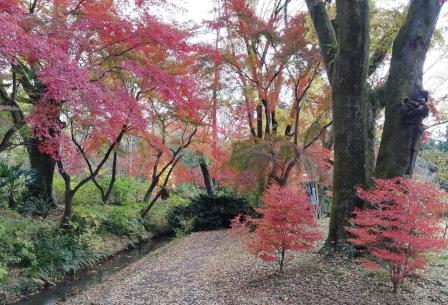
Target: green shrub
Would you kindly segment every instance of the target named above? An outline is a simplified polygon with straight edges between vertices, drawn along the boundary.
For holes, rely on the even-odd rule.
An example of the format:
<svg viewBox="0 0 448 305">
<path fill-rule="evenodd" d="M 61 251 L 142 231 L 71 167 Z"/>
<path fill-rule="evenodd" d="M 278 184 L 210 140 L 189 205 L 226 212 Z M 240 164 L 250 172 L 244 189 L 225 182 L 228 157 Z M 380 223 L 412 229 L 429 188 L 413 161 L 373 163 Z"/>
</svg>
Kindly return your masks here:
<svg viewBox="0 0 448 305">
<path fill-rule="evenodd" d="M 61 175 L 55 175 L 53 179 L 53 197 L 56 203 L 61 205 L 64 204 L 65 189 L 65 185 L 63 179 L 59 176 Z"/>
<path fill-rule="evenodd" d="M 7 272 L 6 266 L 3 265 L 3 263 L 0 263 L 0 283 L 4 282 L 6 279 L 8 275 L 8 270 Z"/>
<path fill-rule="evenodd" d="M 21 164 L 13 165 L 0 161 L 0 207 L 6 208 L 7 207 L 16 209 L 19 204 L 23 201 L 26 195 L 26 184 L 33 176 L 31 171 L 23 169 Z"/>
<path fill-rule="evenodd" d="M 22 276 L 12 281 L 6 280 L 0 287 L 0 291 L 7 291 L 9 295 L 22 296 L 27 295 L 33 293 L 37 291 L 44 286 L 44 282 L 38 279 Z"/>
<path fill-rule="evenodd" d="M 177 236 L 179 237 L 187 235 L 193 231 L 195 227 L 195 224 L 196 218 L 180 218 L 179 221 L 178 226 L 173 228 L 176 235 Z"/>
<path fill-rule="evenodd" d="M 145 192 L 148 185 L 146 181 L 130 178 L 120 177 L 115 181 L 109 200 L 109 204 L 119 205 L 132 203 L 140 201 L 141 198 Z M 104 187 L 106 189 L 110 181 L 110 178 L 101 179 L 101 183 Z"/>
<path fill-rule="evenodd" d="M 148 185 L 146 181 L 130 178 L 121 177 L 116 179 L 111 192 L 108 202 L 108 204 L 119 205 L 137 202 L 139 201 L 145 192 Z M 74 205 L 101 205 L 103 204 L 100 191 L 91 181 L 79 189 L 75 195 L 74 200 Z M 64 182 L 61 177 L 58 176 L 54 178 L 53 186 L 53 190 L 55 201 L 59 204 L 64 204 L 64 197 L 65 189 Z M 96 180 L 102 185 L 104 190 L 106 190 L 110 182 L 110 178 L 102 178 Z M 76 182 L 73 182 L 72 188 L 73 187 Z"/>
<path fill-rule="evenodd" d="M 10 265 L 22 267 L 28 267 L 35 264 L 36 256 L 34 250 L 34 246 L 32 239 L 33 232 L 37 231 L 45 227 L 47 223 L 38 224 L 32 223 L 28 220 L 23 218 L 19 214 L 11 212 L 11 215 L 0 217 L 0 242 L 0 261 L 4 264 L 4 268 Z"/>
<path fill-rule="evenodd" d="M 169 219 L 173 209 L 176 207 L 186 207 L 190 203 L 189 199 L 182 196 L 175 192 L 171 192 L 167 200 L 160 202 L 156 203 L 150 211 L 146 221 L 145 222 L 145 226 L 147 230 L 157 234 L 169 233 L 175 231 L 171 225 Z"/>
<path fill-rule="evenodd" d="M 102 202 L 100 192 L 93 182 L 89 182 L 81 187 L 76 193 L 73 199 L 74 206 L 83 206 L 102 205 Z M 64 204 L 65 189 L 65 185 L 63 179 L 58 175 L 54 177 L 53 184 L 53 195 L 56 203 L 62 205 Z M 73 189 L 78 182 L 76 181 L 72 181 L 72 187 Z"/>
<path fill-rule="evenodd" d="M 27 277 L 37 280 L 42 280 L 48 282 L 52 282 L 62 277 L 65 272 L 72 271 L 94 264 L 99 258 L 91 251 L 86 243 L 81 242 L 77 236 L 64 233 L 58 230 L 56 224 L 50 221 L 39 221 L 25 218 L 20 215 L 9 210 L 7 214 L 1 215 L 0 220 L 0 260 L 2 262 L 0 270 L 3 275 L 11 268 L 18 268 L 28 275 Z"/>
<path fill-rule="evenodd" d="M 95 254 L 84 244 L 80 243 L 75 236 L 67 234 L 54 230 L 42 230 L 35 233 L 33 238 L 34 242 L 34 248 L 36 256 L 36 265 L 31 268 L 31 272 L 38 277 L 47 282 L 52 282 L 61 278 L 65 272 L 72 272 L 87 267 L 92 266 L 98 262 L 100 258 Z"/>
<path fill-rule="evenodd" d="M 71 217 L 68 224 L 69 229 L 73 232 L 79 233 L 84 232 L 91 229 L 96 229 L 100 228 L 104 221 L 106 220 L 105 209 L 103 206 L 98 206 L 92 205 L 94 206 L 75 206 Z"/>
<path fill-rule="evenodd" d="M 189 205 L 185 206 L 175 206 L 170 213 L 169 218 L 169 222 L 174 231 L 180 232 L 183 234 L 193 231 L 210 230 L 228 228 L 230 224 L 230 220 L 240 213 L 253 213 L 252 209 L 249 205 L 247 201 L 231 192 L 220 192 L 212 197 L 202 194 L 192 199 Z"/>
<path fill-rule="evenodd" d="M 101 233 L 94 229 L 89 229 L 78 235 L 78 242 L 84 245 L 93 252 L 102 255 L 109 255 L 113 254 L 115 250 L 114 245 L 111 241 L 112 237 Z"/>
<path fill-rule="evenodd" d="M 73 199 L 74 206 L 83 206 L 102 205 L 103 203 L 101 197 L 100 191 L 98 189 L 94 184 L 95 183 L 90 182 L 81 187 L 76 193 Z M 74 185 L 72 187 L 77 183 L 73 182 Z"/>
<path fill-rule="evenodd" d="M 140 216 L 139 213 L 141 207 L 137 204 L 128 204 L 126 205 L 118 206 L 114 206 L 108 207 L 107 212 L 105 219 L 102 225 L 102 229 L 110 233 L 122 236 L 127 236 L 133 238 L 137 238 L 143 235 L 146 231 Z"/>
<path fill-rule="evenodd" d="M 23 198 L 21 203 L 17 206 L 16 210 L 20 213 L 27 216 L 39 215 L 45 218 L 47 217 L 52 208 L 54 208 L 54 204 L 49 201 L 51 200 L 46 200 L 40 197 L 32 196 L 25 196 L 27 197 Z"/>
</svg>

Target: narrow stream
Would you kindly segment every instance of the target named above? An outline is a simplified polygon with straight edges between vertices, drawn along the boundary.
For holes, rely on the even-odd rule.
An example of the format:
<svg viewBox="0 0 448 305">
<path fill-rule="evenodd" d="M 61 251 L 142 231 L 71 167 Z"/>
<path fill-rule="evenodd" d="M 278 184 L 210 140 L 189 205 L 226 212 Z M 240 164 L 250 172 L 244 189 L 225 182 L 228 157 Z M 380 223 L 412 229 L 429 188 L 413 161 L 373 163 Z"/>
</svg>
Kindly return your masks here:
<svg viewBox="0 0 448 305">
<path fill-rule="evenodd" d="M 156 239 L 140 245 L 133 249 L 128 250 L 105 262 L 91 269 L 77 272 L 74 276 L 67 276 L 65 280 L 59 284 L 44 290 L 39 293 L 10 305 L 56 305 L 58 301 L 64 301 L 72 294 L 88 288 L 93 287 L 102 282 L 118 271 L 136 261 L 169 242 L 167 238 L 161 239 Z"/>
</svg>

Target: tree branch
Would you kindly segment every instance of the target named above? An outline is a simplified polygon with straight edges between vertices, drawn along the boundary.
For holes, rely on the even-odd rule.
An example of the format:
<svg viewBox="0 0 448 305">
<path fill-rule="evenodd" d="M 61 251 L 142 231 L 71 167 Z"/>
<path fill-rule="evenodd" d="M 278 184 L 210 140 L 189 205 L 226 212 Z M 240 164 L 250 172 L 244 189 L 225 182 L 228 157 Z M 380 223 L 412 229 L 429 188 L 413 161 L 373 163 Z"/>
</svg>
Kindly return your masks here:
<svg viewBox="0 0 448 305">
<path fill-rule="evenodd" d="M 337 53 L 338 43 L 334 27 L 333 26 L 326 10 L 326 5 L 324 1 L 320 0 L 305 0 L 318 38 L 322 56 L 326 68 L 329 81 L 332 82 L 334 61 Z"/>
</svg>

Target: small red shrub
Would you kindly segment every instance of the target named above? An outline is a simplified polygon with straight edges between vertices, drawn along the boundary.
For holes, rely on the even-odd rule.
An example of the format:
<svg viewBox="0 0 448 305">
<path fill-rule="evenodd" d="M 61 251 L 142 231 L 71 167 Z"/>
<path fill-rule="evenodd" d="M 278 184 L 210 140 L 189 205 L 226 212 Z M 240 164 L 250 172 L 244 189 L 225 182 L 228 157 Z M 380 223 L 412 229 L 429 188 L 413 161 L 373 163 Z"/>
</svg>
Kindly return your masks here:
<svg viewBox="0 0 448 305">
<path fill-rule="evenodd" d="M 424 254 L 430 251 L 440 250 L 447 246 L 447 242 L 442 238 L 443 232 L 441 221 L 447 206 L 441 199 L 445 194 L 439 191 L 434 185 L 400 177 L 388 180 L 375 179 L 375 187 L 369 190 L 359 189 L 358 196 L 370 205 L 366 210 L 355 210 L 354 227 L 346 229 L 354 236 L 349 240 L 353 245 L 358 246 L 370 255 L 368 259 L 361 260 L 363 264 L 369 268 L 383 267 L 389 270 L 395 293 L 405 278 L 415 273 L 417 269 L 423 268 L 426 264 Z"/>
<path fill-rule="evenodd" d="M 232 222 L 233 231 L 242 236 L 250 252 L 262 259 L 266 261 L 272 261 L 278 263 L 280 271 L 282 273 L 285 259 L 285 254 L 289 251 L 301 251 L 313 248 L 315 242 L 320 239 L 320 235 L 316 228 L 316 222 L 314 217 L 313 208 L 309 201 L 308 197 L 303 193 L 298 192 L 289 187 L 280 187 L 273 184 L 262 198 L 262 200 L 265 206 L 255 210 L 262 215 L 260 219 L 255 219 L 239 215 Z M 248 227 L 252 228 L 253 232 L 249 232 Z"/>
</svg>

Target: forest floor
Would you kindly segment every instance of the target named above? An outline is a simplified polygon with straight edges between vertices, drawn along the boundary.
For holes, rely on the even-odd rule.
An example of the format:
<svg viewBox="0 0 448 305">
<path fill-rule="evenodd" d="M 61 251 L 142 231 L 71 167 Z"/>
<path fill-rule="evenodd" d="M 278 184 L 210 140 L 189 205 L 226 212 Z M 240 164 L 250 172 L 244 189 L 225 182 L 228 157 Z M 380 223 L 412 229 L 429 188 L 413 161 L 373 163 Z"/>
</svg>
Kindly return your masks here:
<svg viewBox="0 0 448 305">
<path fill-rule="evenodd" d="M 315 251 L 304 253 L 290 254 L 285 273 L 281 275 L 276 272 L 276 266 L 259 260 L 247 253 L 239 240 L 232 237 L 225 231 L 195 233 L 174 241 L 115 274 L 112 278 L 92 289 L 82 292 L 67 301 L 64 305 L 148 305 L 152 304 L 207 305 L 221 304 L 244 305 L 248 304 L 267 305 L 281 304 L 312 305 L 345 304 L 343 305 L 403 304 L 448 304 L 448 255 L 438 255 L 427 271 L 421 272 L 417 278 L 407 281 L 399 295 L 393 295 L 386 274 L 380 272 L 366 271 L 352 261 L 337 257 L 329 259 Z"/>
</svg>

